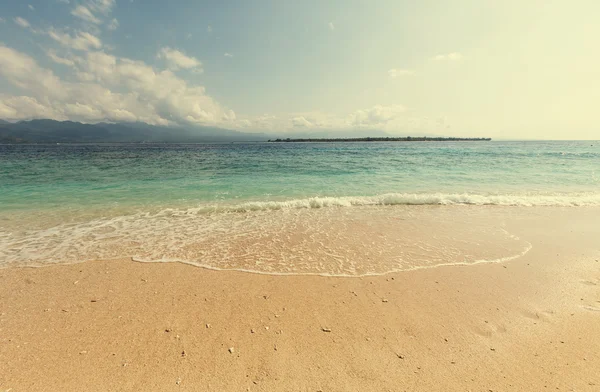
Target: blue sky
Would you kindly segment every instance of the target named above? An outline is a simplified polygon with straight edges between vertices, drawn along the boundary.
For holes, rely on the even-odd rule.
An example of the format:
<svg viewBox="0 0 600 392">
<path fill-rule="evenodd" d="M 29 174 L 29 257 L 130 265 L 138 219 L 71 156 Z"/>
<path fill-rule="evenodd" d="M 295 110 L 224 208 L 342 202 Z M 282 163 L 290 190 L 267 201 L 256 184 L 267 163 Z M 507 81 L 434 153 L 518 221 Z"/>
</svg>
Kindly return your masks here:
<svg viewBox="0 0 600 392">
<path fill-rule="evenodd" d="M 598 139 L 600 131 L 595 114 L 600 97 L 600 56 L 596 47 L 600 31 L 596 18 L 600 13 L 600 5 L 594 1 L 509 0 L 337 1 L 45 0 L 8 0 L 0 3 L 0 118 L 12 120 L 43 118 L 89 122 L 108 121 L 142 121 L 155 124 L 211 125 L 247 131 L 383 130 L 395 134 L 432 134 L 512 138 Z"/>
</svg>

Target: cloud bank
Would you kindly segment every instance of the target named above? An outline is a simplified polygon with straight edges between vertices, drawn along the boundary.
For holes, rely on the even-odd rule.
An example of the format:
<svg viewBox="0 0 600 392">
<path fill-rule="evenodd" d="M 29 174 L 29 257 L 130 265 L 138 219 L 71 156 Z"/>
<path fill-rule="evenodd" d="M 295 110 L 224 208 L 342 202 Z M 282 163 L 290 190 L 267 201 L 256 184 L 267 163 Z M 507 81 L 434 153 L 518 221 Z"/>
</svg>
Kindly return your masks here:
<svg viewBox="0 0 600 392">
<path fill-rule="evenodd" d="M 102 34 L 119 29 L 119 21 L 112 16 L 116 0 L 83 0 L 75 2 L 55 0 L 65 5 L 75 24 L 71 26 L 35 28 L 23 17 L 13 18 L 16 24 L 34 35 L 45 58 L 38 58 L 0 42 L 0 76 L 13 86 L 15 93 L 0 92 L 0 118 L 14 120 L 45 118 L 93 123 L 102 121 L 117 122 L 143 122 L 156 125 L 207 125 L 251 131 L 261 131 L 361 129 L 386 129 L 407 122 L 407 108 L 399 104 L 378 105 L 345 113 L 329 113 L 313 112 L 253 115 L 239 118 L 234 111 L 218 102 L 208 94 L 204 86 L 192 82 L 193 76 L 204 72 L 203 61 L 179 48 L 164 46 L 157 49 L 154 64 L 113 54 L 113 48 L 103 42 Z M 414 71 L 398 68 L 387 71 L 390 78 L 412 75 Z M 226 51 L 222 56 L 231 59 L 234 55 Z M 331 31 L 336 30 L 332 21 L 327 24 Z M 209 25 L 206 30 L 210 35 L 213 30 Z"/>
</svg>

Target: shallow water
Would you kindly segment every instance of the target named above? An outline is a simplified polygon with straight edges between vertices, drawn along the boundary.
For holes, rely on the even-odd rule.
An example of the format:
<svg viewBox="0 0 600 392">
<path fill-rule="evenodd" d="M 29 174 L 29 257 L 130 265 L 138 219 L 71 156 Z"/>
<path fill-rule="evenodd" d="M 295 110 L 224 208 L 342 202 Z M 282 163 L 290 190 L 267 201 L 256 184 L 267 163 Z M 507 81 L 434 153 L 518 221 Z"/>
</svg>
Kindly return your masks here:
<svg viewBox="0 0 600 392">
<path fill-rule="evenodd" d="M 450 264 L 473 264 L 487 261 L 497 262 L 516 257 L 528 251 L 531 246 L 504 229 L 501 215 L 489 213 L 486 208 L 415 206 L 369 207 L 348 208 L 263 210 L 241 213 L 202 213 L 186 210 L 175 210 L 130 215 L 59 224 L 29 231 L 21 231 L 16 224 L 12 232 L 0 238 L 3 244 L 0 257 L 6 264 L 41 265 L 48 263 L 71 263 L 84 260 L 117 258 L 127 256 L 139 261 L 179 261 L 214 269 L 230 269 L 273 274 L 312 274 L 342 276 L 362 276 Z"/>
<path fill-rule="evenodd" d="M 515 258 L 530 249 L 528 242 L 505 231 L 502 216 L 513 206 L 560 206 L 573 208 L 600 205 L 600 142 L 478 142 L 444 143 L 402 143 L 169 145 L 102 145 L 0 146 L 0 265 L 38 265 L 130 256 L 139 261 L 180 261 L 215 269 L 233 269 L 275 274 L 366 275 L 451 264 L 469 264 Z"/>
</svg>

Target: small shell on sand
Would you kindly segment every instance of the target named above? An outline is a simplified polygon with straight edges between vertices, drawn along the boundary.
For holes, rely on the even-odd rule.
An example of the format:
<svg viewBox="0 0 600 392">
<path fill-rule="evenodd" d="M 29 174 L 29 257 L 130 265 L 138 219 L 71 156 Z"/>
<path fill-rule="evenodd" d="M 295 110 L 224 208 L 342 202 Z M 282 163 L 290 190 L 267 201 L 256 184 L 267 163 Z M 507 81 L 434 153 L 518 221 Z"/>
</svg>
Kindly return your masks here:
<svg viewBox="0 0 600 392">
<path fill-rule="evenodd" d="M 331 330 L 332 329 L 328 328 L 323 327 L 322 330 L 324 332 L 331 332 Z"/>
<path fill-rule="evenodd" d="M 235 351 L 234 347 L 231 347 L 228 349 L 229 353 L 233 354 Z"/>
</svg>

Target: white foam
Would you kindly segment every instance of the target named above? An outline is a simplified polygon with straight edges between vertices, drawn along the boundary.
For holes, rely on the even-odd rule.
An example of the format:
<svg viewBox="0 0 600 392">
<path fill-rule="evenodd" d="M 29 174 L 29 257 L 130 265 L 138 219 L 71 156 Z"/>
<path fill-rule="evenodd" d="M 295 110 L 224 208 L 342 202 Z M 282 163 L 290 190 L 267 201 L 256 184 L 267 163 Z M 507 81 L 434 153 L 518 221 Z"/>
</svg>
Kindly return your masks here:
<svg viewBox="0 0 600 392">
<path fill-rule="evenodd" d="M 278 201 L 254 201 L 231 205 L 219 205 L 205 206 L 197 208 L 196 212 L 221 211 L 231 211 L 242 212 L 262 210 L 275 210 L 291 208 L 311 208 L 389 205 L 480 205 L 517 206 L 557 206 L 566 207 L 589 206 L 600 206 L 600 194 L 593 193 L 555 194 L 515 194 L 489 195 L 465 193 L 461 194 L 455 193 L 389 193 L 373 196 L 316 197 Z"/>
<path fill-rule="evenodd" d="M 389 207 L 348 204 L 355 208 L 328 208 L 324 209 L 289 207 L 272 210 L 262 209 L 240 213 L 210 213 L 196 209 L 165 209 L 153 214 L 148 212 L 58 224 L 44 229 L 0 231 L 0 266 L 30 266 L 129 257 L 141 262 L 180 262 L 217 270 L 231 270 L 278 275 L 366 276 L 448 265 L 469 265 L 481 263 L 500 262 L 519 257 L 530 249 L 529 244 L 502 229 L 501 219 L 492 218 L 489 209 Z"/>
</svg>

